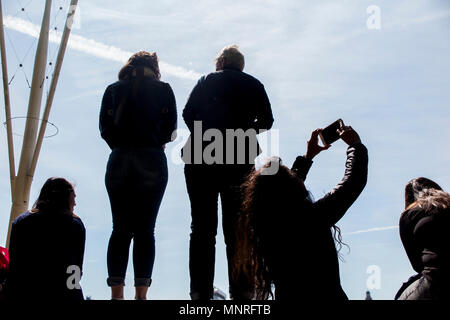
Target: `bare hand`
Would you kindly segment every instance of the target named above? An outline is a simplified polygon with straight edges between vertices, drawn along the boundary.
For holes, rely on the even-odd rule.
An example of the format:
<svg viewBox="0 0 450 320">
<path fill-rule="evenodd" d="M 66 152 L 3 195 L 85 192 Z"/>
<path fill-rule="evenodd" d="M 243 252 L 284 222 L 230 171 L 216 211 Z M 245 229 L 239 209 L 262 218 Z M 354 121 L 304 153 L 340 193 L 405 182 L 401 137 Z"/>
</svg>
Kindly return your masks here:
<svg viewBox="0 0 450 320">
<path fill-rule="evenodd" d="M 345 126 L 341 129 L 338 129 L 338 133 L 339 133 L 341 139 L 350 146 L 351 145 L 362 142 L 361 141 L 360 138 L 357 132 L 350 126 Z"/>
<path fill-rule="evenodd" d="M 322 129 L 317 129 L 312 132 L 310 140 L 307 143 L 307 151 L 305 157 L 306 158 L 310 160 L 311 160 L 321 152 L 324 150 L 326 150 L 331 147 L 331 145 L 325 146 L 323 147 L 318 144 L 318 136 Z"/>
</svg>

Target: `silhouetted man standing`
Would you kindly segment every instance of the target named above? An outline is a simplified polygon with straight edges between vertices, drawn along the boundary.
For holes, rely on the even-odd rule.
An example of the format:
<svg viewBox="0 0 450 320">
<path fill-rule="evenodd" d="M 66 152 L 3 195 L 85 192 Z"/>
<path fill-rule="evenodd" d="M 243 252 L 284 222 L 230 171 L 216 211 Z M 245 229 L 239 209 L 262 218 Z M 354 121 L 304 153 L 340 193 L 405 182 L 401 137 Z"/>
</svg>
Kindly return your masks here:
<svg viewBox="0 0 450 320">
<path fill-rule="evenodd" d="M 226 46 L 216 58 L 216 71 L 199 79 L 190 96 L 183 112 L 183 117 L 192 134 L 183 149 L 183 159 L 185 163 L 185 177 L 191 205 L 192 218 L 190 244 L 190 260 L 189 264 L 191 281 L 190 294 L 192 299 L 208 300 L 212 298 L 213 290 L 215 255 L 215 245 L 218 221 L 218 197 L 220 193 L 222 209 L 222 221 L 227 253 L 230 294 L 235 299 L 243 298 L 245 289 L 234 283 L 231 276 L 236 239 L 235 228 L 241 204 L 240 187 L 253 166 L 255 157 L 261 152 L 255 135 L 271 128 L 273 119 L 270 103 L 263 85 L 255 78 L 243 72 L 244 66 L 244 57 L 237 46 Z"/>
</svg>

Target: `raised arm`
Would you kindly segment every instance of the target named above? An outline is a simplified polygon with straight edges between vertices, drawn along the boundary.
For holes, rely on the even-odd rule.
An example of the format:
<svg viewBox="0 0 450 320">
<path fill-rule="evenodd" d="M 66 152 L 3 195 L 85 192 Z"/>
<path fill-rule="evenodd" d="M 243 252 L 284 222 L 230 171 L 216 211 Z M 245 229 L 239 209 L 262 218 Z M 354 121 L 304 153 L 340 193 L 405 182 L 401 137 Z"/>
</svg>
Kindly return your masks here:
<svg viewBox="0 0 450 320">
<path fill-rule="evenodd" d="M 320 215 L 330 227 L 338 222 L 358 197 L 366 185 L 368 168 L 368 153 L 366 148 L 361 142 L 356 132 L 350 127 L 346 127 L 340 134 L 342 139 L 349 145 L 347 152 L 346 168 L 344 177 L 333 189 L 322 198 L 315 202 L 313 206 L 316 215 Z"/>
<path fill-rule="evenodd" d="M 300 178 L 304 181 L 306 180 L 306 177 L 313 163 L 313 158 L 323 151 L 328 149 L 330 146 L 323 147 L 318 144 L 318 136 L 321 130 L 322 129 L 317 129 L 312 132 L 310 140 L 307 143 L 307 151 L 305 156 L 301 156 L 297 157 L 295 161 L 291 170 Z"/>
<path fill-rule="evenodd" d="M 305 181 L 308 173 L 313 163 L 313 161 L 309 159 L 308 159 L 304 156 L 298 156 L 295 161 L 291 169 L 298 177 L 304 181 Z"/>
</svg>

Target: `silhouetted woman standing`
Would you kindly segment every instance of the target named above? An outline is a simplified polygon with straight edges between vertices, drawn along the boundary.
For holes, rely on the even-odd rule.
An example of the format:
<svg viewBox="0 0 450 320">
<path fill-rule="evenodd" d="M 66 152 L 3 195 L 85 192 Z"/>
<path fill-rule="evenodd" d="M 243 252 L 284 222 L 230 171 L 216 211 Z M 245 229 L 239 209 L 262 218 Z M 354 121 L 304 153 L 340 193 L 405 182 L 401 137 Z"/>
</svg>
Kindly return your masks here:
<svg viewBox="0 0 450 320">
<path fill-rule="evenodd" d="M 341 245 L 340 231 L 335 225 L 359 196 L 366 184 L 368 162 L 367 149 L 360 141 L 358 134 L 350 127 L 345 127 L 340 133 L 341 139 L 348 144 L 345 176 L 337 186 L 318 201 L 314 202 L 304 185 L 304 181 L 312 163 L 312 159 L 325 148 L 318 145 L 318 136 L 320 129 L 314 131 L 311 136 L 306 155 L 297 157 L 291 170 L 279 163 L 280 159 L 275 158 L 263 168 L 253 171 L 244 185 L 244 206 L 237 233 L 242 245 L 238 248 L 234 273 L 235 280 L 246 284 L 247 298 L 266 299 L 273 294 L 272 286 L 275 285 L 275 300 L 343 300 L 348 299 L 340 284 L 338 256 L 335 244 L 335 239 Z M 274 174 L 273 169 L 279 164 L 279 170 Z"/>
<path fill-rule="evenodd" d="M 73 213 L 76 195 L 72 184 L 63 178 L 49 178 L 42 187 L 39 196 L 32 209 L 18 217 L 13 223 L 11 231 L 10 246 L 10 262 L 6 285 L 6 298 L 19 301 L 52 300 L 83 300 L 83 294 L 79 283 L 81 279 L 85 245 L 85 229 L 81 219 Z"/>
<path fill-rule="evenodd" d="M 405 209 L 400 218 L 399 226 L 401 239 L 413 269 L 419 274 L 412 277 L 404 284 L 396 295 L 396 299 L 403 300 L 433 300 L 450 298 L 450 242 L 448 238 L 448 228 L 450 224 L 450 194 L 443 191 L 440 185 L 429 179 L 421 177 L 412 180 L 405 186 Z"/>
<path fill-rule="evenodd" d="M 123 289 L 131 240 L 134 239 L 133 258 L 136 293 L 135 299 L 146 299 L 147 290 L 151 283 L 155 252 L 155 244 L 154 231 L 156 219 L 168 180 L 167 162 L 164 150 L 165 144 L 172 141 L 172 135 L 176 127 L 176 106 L 174 94 L 169 84 L 161 81 L 157 54 L 142 51 L 133 55 L 119 72 L 119 80 L 108 87 L 105 92 L 102 103 L 100 115 L 100 133 L 112 150 L 108 161 L 105 180 L 111 206 L 113 222 L 113 230 L 110 238 L 107 257 L 108 275 L 107 283 L 112 288 L 112 299 L 123 299 Z"/>
</svg>

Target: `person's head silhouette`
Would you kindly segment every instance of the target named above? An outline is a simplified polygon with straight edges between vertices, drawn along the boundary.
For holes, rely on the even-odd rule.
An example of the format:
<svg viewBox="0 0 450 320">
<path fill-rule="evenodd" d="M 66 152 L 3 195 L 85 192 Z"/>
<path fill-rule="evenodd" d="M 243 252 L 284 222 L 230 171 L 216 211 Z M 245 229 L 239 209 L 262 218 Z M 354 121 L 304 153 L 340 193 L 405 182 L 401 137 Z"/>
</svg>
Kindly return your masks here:
<svg viewBox="0 0 450 320">
<path fill-rule="evenodd" d="M 439 190 L 443 190 L 438 184 L 428 178 L 420 177 L 410 180 L 405 187 L 405 208 L 409 207 L 414 203 L 430 189 Z"/>
<path fill-rule="evenodd" d="M 32 211 L 49 211 L 53 212 L 62 213 L 72 214 L 74 206 L 76 205 L 75 201 L 75 197 L 76 197 L 73 185 L 70 182 L 63 178 L 56 178 L 52 177 L 47 180 L 44 184 L 40 192 L 39 196 L 34 205 Z"/>
<path fill-rule="evenodd" d="M 145 76 L 153 76 L 158 79 L 161 77 L 158 58 L 156 51 L 151 53 L 146 51 L 141 51 L 132 55 L 126 63 L 121 69 L 118 75 L 119 80 L 125 80 L 130 79 L 134 77 Z"/>
<path fill-rule="evenodd" d="M 238 45 L 231 45 L 223 48 L 215 59 L 216 71 L 227 69 L 233 69 L 243 71 L 245 64 L 245 60 L 243 54 L 239 50 Z"/>
</svg>

